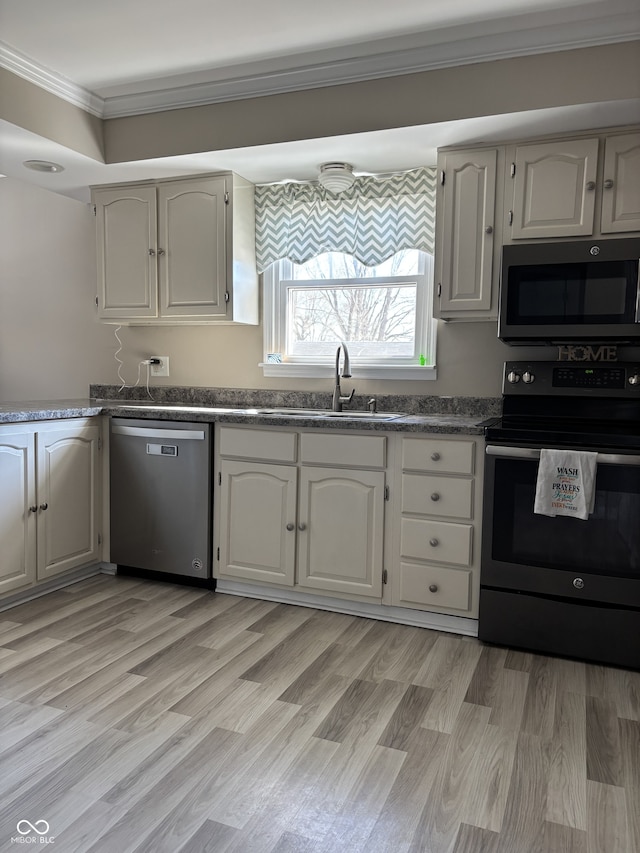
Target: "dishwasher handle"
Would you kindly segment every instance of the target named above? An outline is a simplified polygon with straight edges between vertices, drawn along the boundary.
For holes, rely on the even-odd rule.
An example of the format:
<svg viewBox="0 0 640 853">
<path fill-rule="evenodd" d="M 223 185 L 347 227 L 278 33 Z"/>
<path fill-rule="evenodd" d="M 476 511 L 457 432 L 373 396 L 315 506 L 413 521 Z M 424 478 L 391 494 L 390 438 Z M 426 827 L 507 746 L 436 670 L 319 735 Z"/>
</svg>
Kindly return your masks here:
<svg viewBox="0 0 640 853">
<path fill-rule="evenodd" d="M 168 428 L 158 428 L 130 426 L 112 424 L 112 434 L 134 437 L 162 439 L 203 440 L 206 438 L 206 430 L 180 430 Z"/>
</svg>

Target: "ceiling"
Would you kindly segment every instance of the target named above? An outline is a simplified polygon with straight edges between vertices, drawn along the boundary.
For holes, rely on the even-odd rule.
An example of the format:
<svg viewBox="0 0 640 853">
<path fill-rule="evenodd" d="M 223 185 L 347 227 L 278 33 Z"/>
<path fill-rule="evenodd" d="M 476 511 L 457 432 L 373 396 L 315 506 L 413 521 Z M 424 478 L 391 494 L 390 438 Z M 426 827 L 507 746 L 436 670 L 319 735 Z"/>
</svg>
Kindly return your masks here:
<svg viewBox="0 0 640 853">
<path fill-rule="evenodd" d="M 640 33 L 640 8 L 636 0 L 458 0 L 399 0 L 326 0 L 314 5 L 296 0 L 237 0 L 223 3 L 218 0 L 23 0 L 0 0 L 0 65 L 99 116 L 108 118 L 192 104 L 302 89 L 502 57 L 631 40 Z M 88 200 L 88 184 L 232 169 L 253 182 L 314 179 L 320 162 L 347 160 L 361 173 L 389 172 L 434 163 L 436 147 L 631 123 L 637 119 L 638 103 L 620 101 L 406 128 L 169 158 L 161 160 L 105 165 L 9 123 L 0 120 L 0 169 L 3 173 L 82 200 Z M 24 159 L 46 159 L 61 163 L 66 171 L 54 176 L 27 172 L 21 164 Z"/>
</svg>

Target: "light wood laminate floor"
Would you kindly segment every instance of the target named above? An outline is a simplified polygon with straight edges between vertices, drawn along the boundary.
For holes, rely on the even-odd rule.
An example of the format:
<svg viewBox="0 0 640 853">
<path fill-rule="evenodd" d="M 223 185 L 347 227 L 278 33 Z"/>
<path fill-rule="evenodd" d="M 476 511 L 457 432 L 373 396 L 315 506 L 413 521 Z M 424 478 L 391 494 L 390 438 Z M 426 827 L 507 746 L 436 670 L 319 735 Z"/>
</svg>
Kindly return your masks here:
<svg viewBox="0 0 640 853">
<path fill-rule="evenodd" d="M 20 849 L 17 829 L 20 820 L 41 830 L 49 823 L 50 848 L 64 853 L 640 853 L 640 673 L 481 645 L 476 639 L 350 616 L 217 594 L 189 587 L 102 575 L 0 613 L 0 851 Z M 23 822 L 20 825 L 27 839 L 38 834 Z"/>
</svg>

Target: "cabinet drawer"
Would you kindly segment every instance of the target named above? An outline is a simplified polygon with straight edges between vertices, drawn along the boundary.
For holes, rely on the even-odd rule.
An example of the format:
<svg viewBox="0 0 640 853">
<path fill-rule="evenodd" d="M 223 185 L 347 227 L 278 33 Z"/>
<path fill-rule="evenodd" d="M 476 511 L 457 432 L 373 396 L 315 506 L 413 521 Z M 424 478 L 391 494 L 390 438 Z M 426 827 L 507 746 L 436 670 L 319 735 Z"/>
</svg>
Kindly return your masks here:
<svg viewBox="0 0 640 853">
<path fill-rule="evenodd" d="M 402 477 L 402 512 L 468 519 L 472 519 L 473 495 L 473 481 L 468 479 L 404 473 Z"/>
<path fill-rule="evenodd" d="M 296 462 L 296 433 L 273 431 L 258 429 L 246 429 L 226 427 L 221 427 L 219 437 L 219 448 L 221 456 L 239 457 L 262 460 L 285 462 Z"/>
<path fill-rule="evenodd" d="M 450 569 L 434 566 L 400 563 L 400 604 L 434 606 L 451 609 L 462 610 L 469 610 L 470 604 L 470 586 L 471 572 L 462 570 Z"/>
<path fill-rule="evenodd" d="M 381 468 L 385 467 L 386 436 L 338 435 L 303 433 L 301 437 L 301 461 L 305 463 L 333 465 L 363 468 Z"/>
<path fill-rule="evenodd" d="M 421 471 L 469 474 L 473 474 L 474 450 L 475 446 L 473 441 L 453 441 L 445 439 L 429 438 L 414 439 L 404 438 L 402 449 L 402 460 L 403 468 Z"/>
<path fill-rule="evenodd" d="M 473 529 L 471 525 L 428 520 L 403 518 L 401 522 L 401 554 L 405 557 L 464 566 L 470 566 L 472 557 L 472 541 Z"/>
</svg>

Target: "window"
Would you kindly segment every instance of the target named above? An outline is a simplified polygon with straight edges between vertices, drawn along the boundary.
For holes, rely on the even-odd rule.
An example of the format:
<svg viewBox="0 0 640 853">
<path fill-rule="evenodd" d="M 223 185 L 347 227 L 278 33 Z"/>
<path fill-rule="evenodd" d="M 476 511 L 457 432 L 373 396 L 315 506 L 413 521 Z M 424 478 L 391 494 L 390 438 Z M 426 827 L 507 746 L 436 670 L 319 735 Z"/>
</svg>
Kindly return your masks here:
<svg viewBox="0 0 640 853">
<path fill-rule="evenodd" d="M 431 317 L 433 256 L 417 249 L 404 249 L 378 265 L 368 267 L 351 255 L 335 252 L 324 253 L 302 264 L 281 260 L 270 265 L 264 273 L 264 338 L 265 350 L 264 371 L 266 376 L 329 376 L 334 368 L 336 348 L 343 340 L 350 350 L 352 371 L 356 378 L 435 378 L 435 322 Z"/>
</svg>

